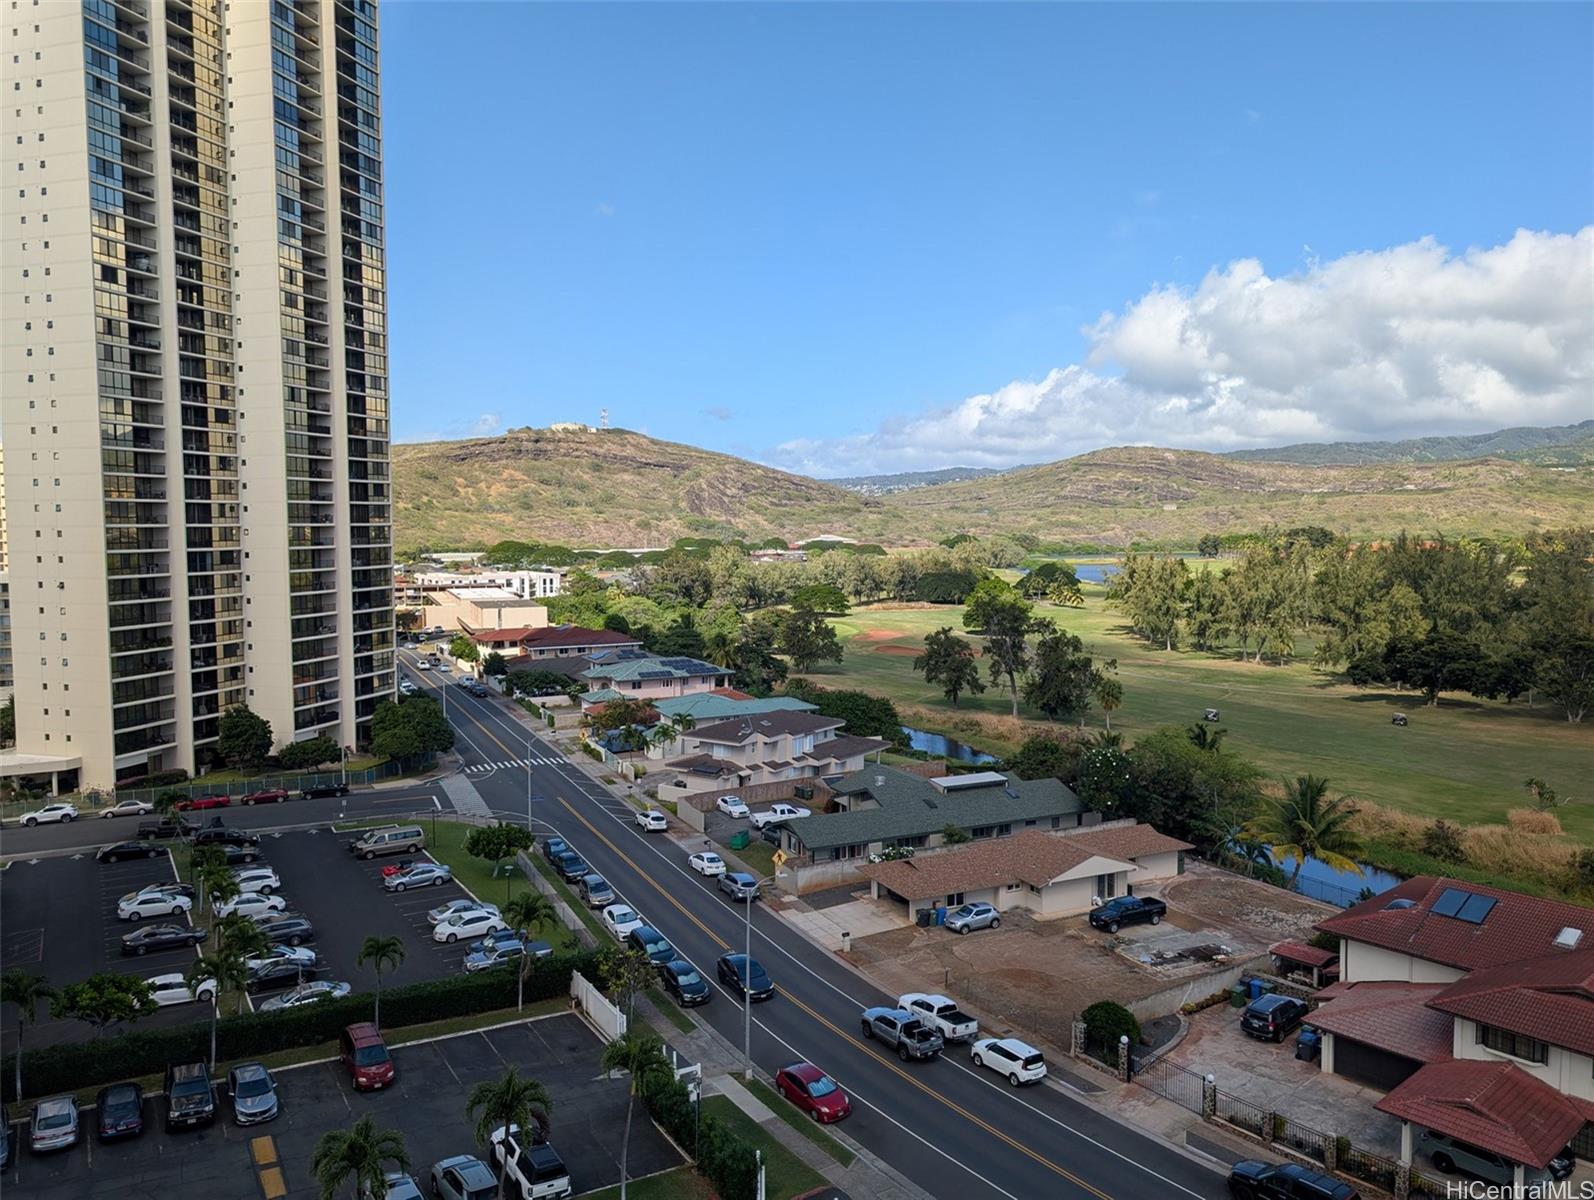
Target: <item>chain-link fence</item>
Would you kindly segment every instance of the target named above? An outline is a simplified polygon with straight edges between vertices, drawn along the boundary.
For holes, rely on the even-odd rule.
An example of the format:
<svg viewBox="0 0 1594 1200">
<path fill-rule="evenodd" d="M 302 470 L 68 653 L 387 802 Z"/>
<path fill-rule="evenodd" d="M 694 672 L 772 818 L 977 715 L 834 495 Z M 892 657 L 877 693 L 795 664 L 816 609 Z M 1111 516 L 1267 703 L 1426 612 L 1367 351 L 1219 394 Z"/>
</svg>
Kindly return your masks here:
<svg viewBox="0 0 1594 1200">
<path fill-rule="evenodd" d="M 336 770 L 306 773 L 284 773 L 258 776 L 230 782 L 173 784 L 156 788 L 119 788 L 114 794 L 102 793 L 84 794 L 87 800 L 99 799 L 107 803 L 135 800 L 153 803 L 157 797 L 172 792 L 180 793 L 187 799 L 209 796 L 243 797 L 259 793 L 278 791 L 296 793 L 308 789 L 346 783 L 352 787 L 372 784 L 381 780 L 398 777 L 428 766 L 435 761 L 435 756 L 425 755 L 414 758 L 388 761 L 369 768 L 348 771 Z"/>
</svg>

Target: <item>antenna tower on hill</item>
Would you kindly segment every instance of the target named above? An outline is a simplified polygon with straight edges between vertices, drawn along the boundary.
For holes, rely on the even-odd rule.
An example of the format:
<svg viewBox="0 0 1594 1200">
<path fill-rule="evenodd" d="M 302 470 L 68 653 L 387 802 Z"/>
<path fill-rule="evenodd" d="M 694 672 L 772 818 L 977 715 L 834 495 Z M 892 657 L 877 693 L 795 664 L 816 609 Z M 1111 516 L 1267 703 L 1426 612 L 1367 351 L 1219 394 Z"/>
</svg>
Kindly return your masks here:
<svg viewBox="0 0 1594 1200">
<path fill-rule="evenodd" d="M 609 430 L 609 410 L 605 407 L 600 410 L 600 430 Z"/>
</svg>

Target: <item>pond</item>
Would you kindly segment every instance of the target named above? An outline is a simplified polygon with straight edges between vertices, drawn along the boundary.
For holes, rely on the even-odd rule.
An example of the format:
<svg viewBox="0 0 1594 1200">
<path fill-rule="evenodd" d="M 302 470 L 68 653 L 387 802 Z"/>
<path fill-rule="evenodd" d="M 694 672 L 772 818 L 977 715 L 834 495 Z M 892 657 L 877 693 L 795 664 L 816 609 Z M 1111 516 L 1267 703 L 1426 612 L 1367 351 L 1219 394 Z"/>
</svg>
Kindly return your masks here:
<svg viewBox="0 0 1594 1200">
<path fill-rule="evenodd" d="M 975 764 L 993 764 L 1000 760 L 996 757 L 977 750 L 958 741 L 940 734 L 904 726 L 903 731 L 908 738 L 912 749 L 953 761 Z"/>
<path fill-rule="evenodd" d="M 1348 907 L 1358 902 L 1357 898 L 1364 887 L 1374 894 L 1379 894 L 1401 883 L 1403 878 L 1367 864 L 1362 864 L 1362 873 L 1341 872 L 1314 858 L 1308 858 L 1302 870 L 1296 889 L 1303 894 L 1342 907 Z M 1287 876 L 1294 870 L 1293 856 L 1285 858 L 1278 864 Z"/>
<path fill-rule="evenodd" d="M 1075 575 L 1081 583 L 1105 584 L 1110 576 L 1117 574 L 1121 569 L 1116 563 L 1082 563 L 1074 565 Z"/>
</svg>

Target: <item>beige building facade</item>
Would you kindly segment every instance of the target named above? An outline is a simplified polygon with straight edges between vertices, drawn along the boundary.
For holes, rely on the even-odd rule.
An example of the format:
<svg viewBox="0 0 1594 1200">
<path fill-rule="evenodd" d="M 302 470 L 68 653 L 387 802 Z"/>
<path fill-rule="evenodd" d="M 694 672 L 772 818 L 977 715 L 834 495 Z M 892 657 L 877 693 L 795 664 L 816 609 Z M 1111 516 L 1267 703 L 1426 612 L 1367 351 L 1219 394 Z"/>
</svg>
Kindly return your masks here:
<svg viewBox="0 0 1594 1200">
<path fill-rule="evenodd" d="M 13 650 L 17 687 L 38 700 L 19 713 L 17 751 L 0 771 L 17 775 L 40 760 L 81 761 L 80 784 L 102 786 L 167 770 L 202 771 L 212 759 L 220 714 L 243 703 L 271 722 L 277 744 L 324 734 L 352 747 L 362 741 L 375 706 L 394 692 L 387 340 L 377 19 L 371 0 L 295 0 L 225 5 L 219 0 L 85 0 L 14 8 L 4 70 L 4 174 L 12 187 L 0 253 L 4 278 L 0 437 L 6 451 Z"/>
</svg>

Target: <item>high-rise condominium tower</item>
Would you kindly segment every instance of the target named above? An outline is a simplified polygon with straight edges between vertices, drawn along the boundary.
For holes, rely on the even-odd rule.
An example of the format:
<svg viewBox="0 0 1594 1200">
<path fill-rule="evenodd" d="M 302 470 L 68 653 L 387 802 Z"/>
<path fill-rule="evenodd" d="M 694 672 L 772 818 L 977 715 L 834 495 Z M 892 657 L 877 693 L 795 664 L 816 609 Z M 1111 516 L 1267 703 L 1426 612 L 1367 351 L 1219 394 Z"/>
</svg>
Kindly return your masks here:
<svg viewBox="0 0 1594 1200">
<path fill-rule="evenodd" d="M 0 774 L 49 773 L 96 787 L 173 768 L 200 770 L 214 757 L 220 715 L 239 704 L 270 720 L 278 744 L 322 734 L 355 746 L 394 685 L 387 342 L 377 20 L 374 0 L 0 0 L 3 41 L 3 421 L 17 719 L 17 750 L 0 758 Z"/>
</svg>

